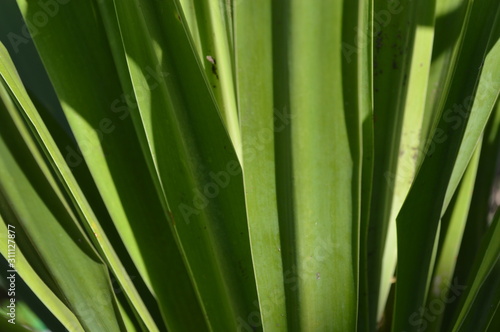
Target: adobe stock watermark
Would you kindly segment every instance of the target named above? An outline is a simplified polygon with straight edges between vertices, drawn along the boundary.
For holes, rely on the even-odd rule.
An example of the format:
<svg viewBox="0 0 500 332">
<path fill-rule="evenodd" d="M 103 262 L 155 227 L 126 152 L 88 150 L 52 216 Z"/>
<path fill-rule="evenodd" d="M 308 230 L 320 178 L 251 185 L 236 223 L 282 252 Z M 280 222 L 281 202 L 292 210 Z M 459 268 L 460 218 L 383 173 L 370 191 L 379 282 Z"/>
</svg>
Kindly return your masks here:
<svg viewBox="0 0 500 332">
<path fill-rule="evenodd" d="M 226 165 L 225 169 L 216 172 L 210 171 L 208 175 L 211 180 L 205 184 L 201 190 L 197 188 L 193 190 L 192 202 L 188 203 L 180 203 L 178 207 L 186 224 L 190 224 L 190 219 L 195 215 L 199 215 L 209 205 L 210 200 L 218 196 L 221 190 L 225 189 L 230 183 L 232 178 L 241 174 L 241 169 L 237 160 L 231 160 Z M 273 129 L 269 128 L 261 128 L 256 135 L 257 139 L 253 144 L 245 148 L 245 156 L 246 160 L 250 161 L 256 158 L 259 152 L 263 150 L 267 144 L 271 142 L 274 137 L 274 134 L 283 131 L 290 123 L 293 116 L 284 107 L 282 110 L 274 109 L 274 118 Z"/>
<path fill-rule="evenodd" d="M 71 0 L 40 0 L 35 3 L 40 8 L 29 17 L 25 17 L 24 22 L 25 22 L 20 29 L 19 33 L 10 32 L 6 35 L 13 48 L 15 53 L 18 53 L 21 45 L 28 44 L 34 36 L 38 34 L 42 28 L 49 24 L 50 20 L 58 14 L 62 5 L 68 4 Z"/>
<path fill-rule="evenodd" d="M 383 27 L 387 27 L 390 23 L 394 15 L 399 15 L 403 10 L 400 0 L 392 0 L 387 2 L 387 8 L 374 12 L 374 16 L 367 30 L 368 31 L 360 30 L 357 25 L 354 29 L 357 33 L 352 43 L 342 41 L 342 52 L 348 64 L 352 61 L 351 57 L 355 54 L 364 49 L 370 44 L 368 41 L 373 39 L 381 33 Z"/>
<path fill-rule="evenodd" d="M 417 331 L 422 332 L 426 330 L 428 326 L 428 324 L 434 322 L 439 316 L 443 314 L 447 304 L 450 304 L 457 300 L 459 297 L 468 286 L 458 284 L 457 278 L 455 278 L 452 283 L 448 280 L 441 283 L 447 286 L 443 288 L 437 293 L 435 298 L 431 300 L 425 307 L 421 307 L 409 317 L 408 321 L 410 325 L 417 328 Z"/>
<path fill-rule="evenodd" d="M 16 324 L 16 281 L 17 277 L 16 262 L 16 240 L 15 242 L 16 235 L 15 226 L 8 224 L 7 231 L 7 246 L 8 244 L 7 253 L 7 260 L 9 268 L 7 271 L 8 275 L 6 278 L 8 283 L 7 295 L 9 299 L 6 306 L 6 315 L 11 318 L 6 321 L 11 324 Z"/>
<path fill-rule="evenodd" d="M 109 117 L 105 117 L 101 119 L 95 129 L 100 143 L 104 139 L 105 135 L 109 135 L 114 132 L 119 124 L 130 116 L 130 111 L 137 109 L 140 101 L 147 97 L 147 94 L 161 85 L 170 74 L 161 70 L 160 66 L 155 70 L 149 66 L 144 69 L 145 75 L 145 84 L 141 85 L 134 85 L 134 92 L 124 93 L 113 101 L 110 106 L 110 110 L 117 118 L 113 119 Z M 80 165 L 83 160 L 83 155 L 89 156 L 97 146 L 88 139 L 83 139 L 78 141 L 79 151 L 75 151 L 69 144 L 65 148 L 65 159 L 70 168 L 74 168 Z"/>
<path fill-rule="evenodd" d="M 475 102 L 483 102 L 488 93 L 477 94 L 475 98 L 471 95 L 464 98 L 462 102 L 453 104 L 453 106 L 443 111 L 442 118 L 448 129 L 448 132 L 441 127 L 437 127 L 432 135 L 421 146 L 412 148 L 412 158 L 401 158 L 400 160 L 403 171 L 402 174 L 413 174 L 409 171 L 414 167 L 411 163 L 417 162 L 418 155 L 431 156 L 435 151 L 437 146 L 448 140 L 451 134 L 459 129 L 467 120 L 470 115 L 470 112 Z M 492 73 L 486 73 L 486 79 L 481 81 L 476 91 L 481 91 L 491 93 L 498 93 L 500 84 L 500 81 L 494 81 Z M 386 171 L 384 174 L 385 179 L 389 184 L 391 188 L 394 188 L 396 183 L 412 181 L 414 179 L 403 175 L 397 175 L 392 172 Z M 408 150 L 403 153 L 409 153 Z"/>
<path fill-rule="evenodd" d="M 324 262 L 331 262 L 333 254 L 334 243 L 331 236 L 326 240 L 321 239 L 318 241 L 319 245 L 315 248 L 312 256 L 308 256 L 302 257 L 302 268 L 299 270 L 296 265 L 294 265 L 283 273 L 285 288 L 289 288 L 291 291 L 296 292 L 299 286 L 299 281 L 308 278 L 314 278 L 314 280 L 320 280 L 322 276 L 320 272 L 316 270 L 317 263 Z M 272 314 L 272 308 L 283 302 L 285 295 L 280 290 L 276 289 L 270 298 L 274 299 L 274 303 L 269 300 L 261 301 L 260 306 L 258 300 L 252 301 L 256 309 L 248 314 L 246 317 L 237 317 L 237 331 L 252 332 L 262 326 L 261 311 L 262 311 Z"/>
</svg>

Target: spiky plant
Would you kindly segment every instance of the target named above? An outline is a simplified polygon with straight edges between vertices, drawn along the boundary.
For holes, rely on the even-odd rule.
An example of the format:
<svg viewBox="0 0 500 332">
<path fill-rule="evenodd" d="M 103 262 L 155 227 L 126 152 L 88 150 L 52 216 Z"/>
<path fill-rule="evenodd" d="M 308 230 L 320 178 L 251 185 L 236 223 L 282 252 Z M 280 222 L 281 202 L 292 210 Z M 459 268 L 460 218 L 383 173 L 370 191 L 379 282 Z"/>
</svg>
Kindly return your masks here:
<svg viewBox="0 0 500 332">
<path fill-rule="evenodd" d="M 17 0 L 0 2 L 0 93 L 0 250 L 4 257 L 1 331 L 9 331 L 277 331 L 500 331 L 500 214 L 493 215 L 498 203 L 497 165 L 500 139 L 500 107 L 497 103 L 500 87 L 500 6 L 498 0 L 127 0 Z"/>
</svg>

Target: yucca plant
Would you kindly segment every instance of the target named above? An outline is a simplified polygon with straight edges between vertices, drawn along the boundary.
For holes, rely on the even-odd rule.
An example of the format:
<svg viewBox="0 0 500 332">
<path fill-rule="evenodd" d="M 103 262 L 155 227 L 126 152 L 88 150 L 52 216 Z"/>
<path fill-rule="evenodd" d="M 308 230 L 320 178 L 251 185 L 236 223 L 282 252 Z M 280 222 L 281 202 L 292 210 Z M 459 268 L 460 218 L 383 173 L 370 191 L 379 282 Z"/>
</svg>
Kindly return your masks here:
<svg viewBox="0 0 500 332">
<path fill-rule="evenodd" d="M 495 214 L 498 204 L 498 158 L 500 150 L 500 5 L 498 0 L 137 0 L 5 0 L 0 3 L 0 251 L 5 259 L 1 272 L 1 331 L 426 331 L 500 331 L 500 212 Z"/>
</svg>

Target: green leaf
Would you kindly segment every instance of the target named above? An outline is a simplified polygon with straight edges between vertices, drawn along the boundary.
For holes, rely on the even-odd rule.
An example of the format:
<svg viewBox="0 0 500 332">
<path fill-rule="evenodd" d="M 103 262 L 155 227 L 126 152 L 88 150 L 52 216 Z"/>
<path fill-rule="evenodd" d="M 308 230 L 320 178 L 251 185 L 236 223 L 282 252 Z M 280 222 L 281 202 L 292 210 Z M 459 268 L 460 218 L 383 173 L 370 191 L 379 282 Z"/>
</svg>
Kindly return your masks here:
<svg viewBox="0 0 500 332">
<path fill-rule="evenodd" d="M 464 46 L 474 42 L 479 46 L 463 51 L 458 61 L 456 77 L 472 77 L 472 79 L 456 79 L 451 86 L 446 105 L 432 139 L 426 150 L 426 157 L 400 213 L 397 219 L 398 227 L 398 238 L 403 239 L 412 238 L 412 241 L 398 241 L 398 262 L 396 292 L 396 303 L 393 328 L 397 330 L 416 330 L 419 324 L 410 326 L 410 318 L 424 305 L 429 285 L 435 249 L 435 241 L 438 231 L 439 221 L 447 206 L 470 159 L 497 99 L 500 88 L 500 81 L 496 81 L 492 78 L 500 75 L 500 51 L 498 14 L 500 7 L 492 13 L 489 1 L 477 1 L 471 9 L 471 21 L 486 16 L 486 24 L 479 27 L 468 25 L 464 32 Z M 484 66 L 479 66 L 484 60 Z"/>
<path fill-rule="evenodd" d="M 426 308 L 434 307 L 438 302 L 442 306 L 441 310 L 436 310 L 433 313 L 433 319 L 428 322 L 430 331 L 440 331 L 444 311 L 447 301 L 443 301 L 443 296 L 448 294 L 450 287 L 453 283 L 456 260 L 458 255 L 463 236 L 472 197 L 473 189 L 479 162 L 480 150 L 478 146 L 464 176 L 452 202 L 442 219 L 442 238 L 436 260 L 436 265 L 434 270 Z"/>
<path fill-rule="evenodd" d="M 396 244 L 395 217 L 406 195 L 414 174 L 417 155 L 415 146 L 419 145 L 420 133 L 419 129 L 422 118 L 422 104 L 413 102 L 416 99 L 421 100 L 425 90 L 426 68 L 419 63 L 428 61 L 432 39 L 433 10 L 434 6 L 433 1 L 426 1 L 417 8 L 415 2 L 407 1 L 374 1 L 373 26 L 373 97 L 374 109 L 373 113 L 374 149 L 372 193 L 370 205 L 369 221 L 366 248 L 368 277 L 369 325 L 370 330 L 374 330 L 383 312 L 392 282 L 396 260 Z"/>
<path fill-rule="evenodd" d="M 25 256 L 23 254 L 23 250 L 19 247 L 17 247 L 15 253 L 15 263 L 16 269 L 35 294 L 40 298 L 43 303 L 63 325 L 66 329 L 74 331 L 85 331 L 73 312 L 68 307 L 65 303 L 61 301 L 57 295 L 49 288 L 32 267 Z M 8 236 L 0 237 L 0 253 L 7 259 L 9 258 L 8 247 Z M 3 234 L 8 234 L 8 225 L 0 214 L 0 232 Z"/>
<path fill-rule="evenodd" d="M 357 270 L 358 278 L 358 330 L 369 331 L 369 304 L 370 296 L 368 286 L 369 275 L 368 266 L 368 239 L 374 163 L 373 156 L 374 151 L 373 122 L 373 40 L 367 36 L 373 36 L 373 27 L 369 24 L 373 18 L 373 1 L 358 1 L 357 5 L 347 5 L 343 13 L 343 29 L 342 33 L 344 92 L 345 104 L 357 114 L 359 124 L 353 121 L 352 125 L 360 130 L 359 144 L 361 144 L 361 168 L 354 171 L 361 172 L 360 182 L 360 222 L 358 232 L 359 247 L 355 255 L 359 257 Z M 354 44 L 357 49 L 355 58 L 344 52 L 347 44 L 350 48 Z M 355 21 L 357 26 L 352 26 Z"/>
<path fill-rule="evenodd" d="M 234 19 L 236 82 L 243 149 L 242 158 L 248 224 L 260 311 L 263 329 L 271 331 L 287 331 L 287 317 L 285 301 L 284 278 L 282 262 L 276 186 L 274 138 L 275 131 L 284 129 L 285 124 L 279 122 L 276 116 L 273 95 L 273 55 L 272 40 L 273 36 L 272 13 L 272 4 L 268 1 L 241 2 L 235 7 Z M 247 26 L 255 26 L 250 31 Z"/>
<path fill-rule="evenodd" d="M 460 331 L 469 331 L 473 329 L 483 330 L 487 327 L 493 318 L 500 302 L 500 213 L 498 210 L 490 228 L 486 234 L 472 269 L 470 280 L 463 296 L 461 305 L 458 311 L 458 317 L 454 321 L 453 332 Z"/>
<path fill-rule="evenodd" d="M 1 53 L 4 58 L 4 62 L 0 69 L 3 78 L 8 82 L 10 87 L 13 91 L 15 97 L 28 121 L 30 122 L 36 132 L 35 137 L 43 146 L 42 150 L 46 153 L 52 165 L 55 169 L 59 177 L 65 184 L 64 186 L 85 221 L 85 226 L 89 228 L 94 235 L 99 234 L 96 239 L 103 251 L 104 255 L 109 262 L 116 273 L 123 286 L 130 295 L 132 301 L 136 306 L 150 326 L 150 328 L 155 329 L 154 324 L 130 280 L 102 229 L 98 223 L 94 214 L 74 178 L 71 172 L 33 105 L 28 96 L 21 83 L 16 76 L 17 74 L 12 70 L 13 66 L 8 67 L 8 55 L 5 50 L 0 44 L 0 49 Z"/>
<path fill-rule="evenodd" d="M 500 104 L 497 100 L 497 105 L 484 132 L 481 149 L 481 155 L 478 168 L 480 170 L 476 177 L 470 209 L 467 222 L 456 263 L 455 277 L 458 283 L 465 284 L 471 271 L 472 266 L 480 246 L 481 241 L 493 216 L 492 209 L 493 207 L 491 198 L 493 191 L 495 181 L 497 160 L 499 152 L 498 147 L 500 143 Z M 448 305 L 445 320 L 449 322 L 454 311 L 458 303 L 454 302 Z"/>
<path fill-rule="evenodd" d="M 60 6 L 58 15 L 53 17 L 50 24 L 39 30 L 34 39 L 39 52 L 57 93 L 81 151 L 70 154 L 66 151 L 65 160 L 74 167 L 78 167 L 81 152 L 87 163 L 110 215 L 133 261 L 152 293 L 157 297 L 162 314 L 169 317 L 169 323 L 193 326 L 203 324 L 202 310 L 195 310 L 198 306 L 186 269 L 171 233 L 164 213 L 150 177 L 136 136 L 129 134 L 134 132 L 125 101 L 125 96 L 119 82 L 102 23 L 95 14 L 98 9 L 93 2 L 72 2 Z M 151 329 L 156 330 L 148 312 L 131 286 L 130 278 L 108 250 L 107 257 L 116 276 L 140 312 L 142 319 L 148 322 Z M 38 12 L 36 8 L 23 1 L 18 1 L 24 16 L 28 19 Z M 65 57 L 56 60 L 52 55 L 61 45 L 65 45 Z M 187 320 L 175 313 L 187 311 L 183 307 L 191 309 L 191 319 Z M 173 300 L 182 294 L 185 299 L 181 304 Z M 95 232 L 93 238 L 103 239 L 104 233 Z M 90 48 L 79 40 L 92 40 Z M 77 72 L 80 80 L 71 79 Z M 100 85 L 94 85 L 93 81 L 101 81 Z M 165 284 L 165 278 L 173 281 Z M 140 191 L 141 201 L 136 197 Z M 93 230 L 96 224 L 90 223 Z M 94 68 L 91 72 L 85 68 Z"/>
<path fill-rule="evenodd" d="M 351 29 L 345 35 L 354 38 L 352 31 L 356 26 L 344 27 L 343 17 L 356 17 L 355 23 L 368 15 L 366 7 L 361 3 L 323 2 L 305 3 L 301 1 L 293 1 L 286 7 L 282 39 L 286 39 L 283 62 L 287 69 L 281 69 L 287 79 L 288 84 L 287 91 L 278 91 L 280 98 L 289 101 L 285 105 L 291 121 L 287 148 L 285 143 L 287 132 L 280 139 L 280 155 L 290 154 L 289 178 L 280 180 L 289 182 L 288 192 L 280 200 L 282 215 L 281 228 L 284 233 L 283 251 L 294 258 L 286 258 L 285 271 L 288 310 L 290 316 L 289 327 L 293 330 L 354 330 L 357 323 L 357 314 L 359 235 L 362 164 L 361 159 L 362 123 L 370 112 L 370 81 L 368 61 L 370 52 L 365 47 L 350 67 L 345 62 L 342 50 L 343 30 Z"/>
<path fill-rule="evenodd" d="M 111 331 L 120 331 L 122 324 L 120 317 L 117 313 L 116 302 L 110 286 L 107 268 L 90 244 L 68 204 L 29 132 L 6 90 L 7 84 L 5 80 L 5 50 L 2 46 L 0 57 L 0 72 L 2 76 L 0 90 L 2 100 L 0 154 L 0 212 L 3 218 L 16 232 L 16 244 L 20 247 L 33 245 L 38 255 L 32 255 L 27 259 L 35 260 L 44 267 L 44 282 L 50 282 L 53 291 L 57 291 L 68 307 L 74 312 L 80 323 L 86 329 L 103 329 Z M 94 302 L 96 310 L 88 305 Z M 68 275 L 68 271 L 76 272 L 74 275 Z M 96 295 L 96 289 L 101 290 Z M 75 324 L 76 330 L 79 324 Z"/>
<path fill-rule="evenodd" d="M 255 310 L 252 303 L 257 297 L 254 283 L 244 281 L 254 279 L 248 240 L 242 183 L 237 156 L 228 137 L 184 26 L 178 19 L 180 13 L 174 3 L 136 2 L 126 5 L 120 2 L 114 2 L 130 79 L 134 88 L 138 116 L 133 117 L 136 127 L 144 131 L 148 142 L 142 146 L 145 154 L 152 157 L 154 168 L 150 170 L 153 177 L 159 178 L 158 194 L 163 203 L 165 213 L 170 215 L 170 224 L 175 238 L 183 255 L 210 329 L 217 330 L 236 329 L 239 320 Z M 147 78 L 151 75 L 164 78 L 143 95 L 139 95 L 138 90 L 148 87 Z M 232 223 L 224 222 L 222 218 L 239 221 Z M 196 98 L 192 97 L 191 91 L 196 91 Z M 177 52 L 163 52 L 174 48 Z"/>
<path fill-rule="evenodd" d="M 216 99 L 219 110 L 222 118 L 230 136 L 234 147 L 239 157 L 241 158 L 242 148 L 239 121 L 235 88 L 235 73 L 233 69 L 236 60 L 229 33 L 226 13 L 231 9 L 225 0 L 208 1 L 204 0 L 196 3 L 195 7 L 197 23 L 196 21 L 197 31 L 200 38 L 200 60 L 212 91 Z M 246 2 L 239 4 L 238 2 L 232 10 L 236 13 L 241 8 L 246 6 Z M 193 26 L 188 21 L 188 26 Z"/>
</svg>

